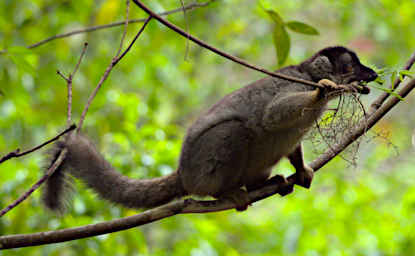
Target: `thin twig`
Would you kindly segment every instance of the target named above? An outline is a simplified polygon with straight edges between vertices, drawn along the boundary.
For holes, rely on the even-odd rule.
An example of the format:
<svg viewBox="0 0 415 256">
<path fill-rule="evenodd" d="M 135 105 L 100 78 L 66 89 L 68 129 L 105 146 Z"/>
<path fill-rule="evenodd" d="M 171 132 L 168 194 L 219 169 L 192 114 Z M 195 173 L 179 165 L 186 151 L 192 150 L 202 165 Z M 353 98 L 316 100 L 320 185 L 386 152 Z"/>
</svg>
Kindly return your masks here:
<svg viewBox="0 0 415 256">
<path fill-rule="evenodd" d="M 85 107 L 82 113 L 78 126 L 77 130 L 80 131 L 81 129 L 87 113 L 90 106 L 97 93 L 106 79 L 107 79 L 110 73 L 114 67 L 126 54 L 131 48 L 132 46 L 144 30 L 146 26 L 152 18 L 151 14 L 146 20 L 132 41 L 126 49 L 120 56 L 115 56 L 112 60 L 108 67 L 106 69 L 98 84 L 94 90 L 91 94 Z"/>
<path fill-rule="evenodd" d="M 183 0 L 180 0 L 181 5 L 182 7 L 183 13 L 185 24 L 186 31 L 189 35 L 190 31 L 189 26 L 189 22 L 188 18 L 186 14 L 186 11 Z M 189 38 L 187 38 L 186 43 L 185 55 L 184 60 L 188 61 L 189 47 Z"/>
<path fill-rule="evenodd" d="M 67 150 L 63 149 L 60 153 L 58 158 L 48 170 L 41 179 L 40 179 L 26 192 L 15 201 L 0 211 L 0 217 L 1 217 L 26 199 L 43 183 L 52 175 L 62 162 L 67 154 Z M 0 244 L 0 248 L 1 250 L 1 246 Z"/>
<path fill-rule="evenodd" d="M 78 34 L 91 32 L 95 32 L 95 31 L 124 25 L 125 21 L 118 22 L 102 25 L 93 26 L 82 29 L 80 29 L 61 34 L 55 35 L 33 44 L 25 47 L 28 49 L 32 49 L 47 43 L 54 40 L 63 38 Z M 193 3 L 186 6 L 185 7 L 186 10 L 192 10 L 196 9 L 200 7 L 205 7 L 216 0 L 211 0 L 203 3 Z M 159 13 L 160 16 L 165 16 L 183 11 L 182 7 L 168 11 Z M 147 18 L 142 18 L 140 19 L 132 19 L 128 20 L 128 23 L 140 23 L 144 22 Z M 3 54 L 7 52 L 7 50 L 0 50 L 0 54 Z"/>
<path fill-rule="evenodd" d="M 24 156 L 25 155 L 35 151 L 52 142 L 57 140 L 58 139 L 63 135 L 75 129 L 76 127 L 75 123 L 68 128 L 53 138 L 35 147 L 24 152 L 20 153 L 20 149 L 16 149 L 16 150 L 11 152 L 4 156 L 0 159 L 0 164 L 5 161 L 12 158 Z"/>
<path fill-rule="evenodd" d="M 333 147 L 332 149 L 331 143 L 328 142 L 325 137 L 318 122 L 319 121 L 315 121 L 315 123 L 317 130 L 319 133 L 322 139 L 329 149 L 333 152 L 334 152 Z"/>
<path fill-rule="evenodd" d="M 321 155 L 309 165 L 315 170 L 317 170 L 327 163 L 345 148 L 366 132 L 371 128 L 387 113 L 397 104 L 400 102 L 400 99 L 396 97 L 392 97 L 376 111 L 367 119 L 361 121 L 359 125 L 349 136 L 345 138 L 333 147 L 335 151 L 333 153 L 331 150 L 327 151 Z M 398 94 L 404 99 L 415 87 L 415 79 L 411 79 Z"/>
<path fill-rule="evenodd" d="M 125 19 L 124 29 L 121 41 L 120 40 L 120 45 L 118 50 L 116 54 L 118 57 L 121 52 L 123 45 L 127 32 L 129 20 L 129 16 L 130 0 L 126 0 L 126 21 Z"/>
<path fill-rule="evenodd" d="M 84 46 L 78 61 L 73 71 L 69 76 L 67 80 L 67 93 L 68 97 L 67 110 L 67 124 L 69 125 L 72 121 L 72 87 L 73 79 L 76 73 L 79 68 L 81 62 L 85 54 L 88 44 L 89 43 L 84 43 Z"/>
<path fill-rule="evenodd" d="M 79 68 L 80 64 L 81 63 L 84 56 L 86 52 L 87 46 L 88 48 L 88 43 L 86 42 L 85 41 L 84 46 L 78 61 L 73 71 L 70 76 L 71 77 L 73 78 L 74 77 L 76 73 Z"/>
<path fill-rule="evenodd" d="M 257 71 L 261 72 L 270 76 L 279 78 L 308 85 L 319 88 L 324 88 L 324 86 L 314 82 L 294 77 L 286 75 L 279 73 L 271 72 L 265 69 L 251 64 L 241 59 L 231 55 L 212 46 L 184 31 L 180 28 L 164 19 L 159 15 L 154 12 L 138 0 L 133 0 L 134 3 L 143 10 L 164 25 L 182 36 L 207 49 L 225 58 L 244 66 Z"/>
<path fill-rule="evenodd" d="M 63 73 L 58 70 L 57 71 L 56 73 L 61 77 L 67 82 L 69 81 L 69 77 L 68 79 Z"/>
</svg>

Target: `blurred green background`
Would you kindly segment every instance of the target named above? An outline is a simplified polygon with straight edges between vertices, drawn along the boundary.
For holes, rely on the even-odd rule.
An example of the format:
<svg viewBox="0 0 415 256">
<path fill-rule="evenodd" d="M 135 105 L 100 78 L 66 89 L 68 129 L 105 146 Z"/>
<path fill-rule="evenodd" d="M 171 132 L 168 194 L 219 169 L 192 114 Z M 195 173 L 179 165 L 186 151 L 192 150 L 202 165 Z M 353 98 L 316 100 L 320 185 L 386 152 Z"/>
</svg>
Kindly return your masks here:
<svg viewBox="0 0 415 256">
<path fill-rule="evenodd" d="M 412 94 L 373 129 L 383 134 L 385 138 L 363 139 L 356 166 L 352 167 L 340 158 L 334 159 L 317 174 L 310 192 L 300 188 L 287 197 L 274 196 L 258 203 L 241 213 L 233 211 L 177 216 L 137 228 L 112 234 L 53 245 L 4 251 L 0 255 L 228 255 L 415 255 L 415 168 L 414 145 L 410 142 L 415 126 L 414 99 Z M 175 170 L 182 140 L 187 127 L 198 114 L 227 93 L 264 75 L 237 65 L 191 43 L 153 20 L 128 54 L 115 68 L 94 101 L 85 122 L 85 130 L 112 164 L 123 173 L 133 178 L 156 177 Z M 123 20 L 125 13 L 125 1 L 109 0 L 90 1 L 2 0 L 0 4 L 0 49 L 9 49 L 9 53 L 0 55 L 0 156 L 18 148 L 27 149 L 56 135 L 66 125 L 66 84 L 56 73 L 56 69 L 66 74 L 73 70 L 84 43 L 90 43 L 85 58 L 74 80 L 74 118 L 78 119 L 89 95 L 118 48 L 123 26 L 57 40 L 30 50 L 21 48 L 53 35 L 89 26 Z M 261 3 L 277 11 L 284 20 L 299 20 L 319 29 L 319 37 L 290 33 L 292 47 L 286 64 L 297 64 L 321 48 L 331 45 L 344 45 L 354 49 L 365 63 L 388 69 L 400 68 L 415 49 L 414 32 L 415 2 L 411 0 L 327 1 L 268 0 Z M 277 62 L 272 36 L 272 22 L 257 1 L 222 0 L 192 11 L 170 15 L 168 19 L 200 38 L 217 47 L 268 69 L 276 69 Z M 67 214 L 60 217 L 46 211 L 40 203 L 40 190 L 0 220 L 0 234 L 28 233 L 73 227 L 128 216 L 138 212 L 113 205 L 100 199 L 78 182 L 73 206 Z M 42 150 L 20 158 L 10 160 L 0 165 L 0 208 L 6 207 L 41 177 Z M 180 1 L 154 0 L 145 2 L 155 11 L 165 11 L 180 7 Z M 129 24 L 127 42 L 131 40 L 142 24 Z M 130 18 L 142 18 L 146 15 L 131 3 Z M 294 169 L 285 161 L 276 168 L 276 172 L 290 173 Z M 381 91 L 373 90 L 371 94 L 362 98 L 366 104 L 378 96 Z M 305 156 L 309 162 L 316 157 L 308 148 Z"/>
</svg>

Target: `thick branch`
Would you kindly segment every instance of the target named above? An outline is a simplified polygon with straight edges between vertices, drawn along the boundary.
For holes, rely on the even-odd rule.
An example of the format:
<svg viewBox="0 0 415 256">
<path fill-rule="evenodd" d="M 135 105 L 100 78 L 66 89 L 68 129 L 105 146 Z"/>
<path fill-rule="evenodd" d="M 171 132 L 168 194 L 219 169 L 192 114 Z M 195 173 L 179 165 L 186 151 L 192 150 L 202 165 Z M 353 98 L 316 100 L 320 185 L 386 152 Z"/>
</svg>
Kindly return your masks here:
<svg viewBox="0 0 415 256">
<path fill-rule="evenodd" d="M 222 200 L 206 201 L 197 201 L 190 199 L 186 199 L 155 208 L 136 215 L 106 222 L 61 230 L 19 235 L 8 235 L 0 237 L 0 248 L 4 249 L 40 245 L 68 241 L 88 237 L 119 231 L 153 222 L 164 218 L 183 213 L 202 213 L 220 211 L 234 208 L 235 207 L 231 202 Z M 319 157 L 310 164 L 313 169 L 317 171 L 328 162 L 337 154 L 343 150 L 377 122 L 397 104 L 401 101 L 398 98 L 394 97 L 390 99 L 381 107 L 367 120 L 363 120 L 362 122 L 348 138 L 331 148 L 334 150 L 330 150 Z M 279 184 L 271 184 L 263 187 L 255 191 L 250 192 L 249 195 L 252 203 L 260 200 L 280 192 L 284 188 Z M 415 78 L 405 85 L 399 93 L 400 97 L 405 97 L 415 88 Z M 295 175 L 291 175 L 288 179 L 289 183 L 295 184 Z"/>
</svg>

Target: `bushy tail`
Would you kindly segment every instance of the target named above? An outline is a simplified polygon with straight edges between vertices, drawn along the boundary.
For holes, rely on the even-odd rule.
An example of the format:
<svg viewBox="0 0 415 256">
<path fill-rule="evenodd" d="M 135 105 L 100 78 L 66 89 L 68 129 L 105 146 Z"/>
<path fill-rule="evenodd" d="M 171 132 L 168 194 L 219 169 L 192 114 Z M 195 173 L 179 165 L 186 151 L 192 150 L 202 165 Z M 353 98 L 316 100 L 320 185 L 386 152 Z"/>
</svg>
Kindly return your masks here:
<svg viewBox="0 0 415 256">
<path fill-rule="evenodd" d="M 48 180 L 44 191 L 43 200 L 47 208 L 56 211 L 63 212 L 67 205 L 71 184 L 69 173 L 74 176 L 82 180 L 103 198 L 115 203 L 131 208 L 149 208 L 161 205 L 179 197 L 186 195 L 181 182 L 178 171 L 163 177 L 151 179 L 132 179 L 122 175 L 111 166 L 96 149 L 94 145 L 85 137 L 74 132 L 65 142 L 60 142 L 56 143 L 52 153 L 52 162 L 56 159 L 62 149 L 66 148 L 68 152 L 65 159 L 60 166 Z"/>
<path fill-rule="evenodd" d="M 66 209 L 69 204 L 73 191 L 72 182 L 72 178 L 64 171 L 65 167 L 65 159 L 61 164 L 49 178 L 44 186 L 43 193 L 43 202 L 48 209 L 61 213 L 63 213 Z M 64 143 L 60 141 L 55 143 L 53 148 L 48 152 L 49 157 L 46 161 L 47 165 L 44 166 L 44 171 L 47 172 L 48 170 L 57 159 L 61 151 L 64 147 Z"/>
</svg>

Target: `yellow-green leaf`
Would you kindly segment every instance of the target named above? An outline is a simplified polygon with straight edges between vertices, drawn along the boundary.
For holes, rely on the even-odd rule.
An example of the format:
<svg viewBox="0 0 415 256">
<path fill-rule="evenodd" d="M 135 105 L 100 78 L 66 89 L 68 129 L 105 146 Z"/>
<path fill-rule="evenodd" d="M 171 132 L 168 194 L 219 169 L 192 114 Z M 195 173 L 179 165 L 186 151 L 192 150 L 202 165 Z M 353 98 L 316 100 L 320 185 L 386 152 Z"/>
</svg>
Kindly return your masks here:
<svg viewBox="0 0 415 256">
<path fill-rule="evenodd" d="M 404 101 L 404 98 L 402 96 L 395 92 L 390 89 L 382 87 L 372 83 L 371 85 L 370 83 L 370 86 L 383 91 L 391 95 L 396 97 L 401 100 Z"/>
<path fill-rule="evenodd" d="M 308 35 L 319 35 L 319 32 L 313 27 L 307 24 L 297 21 L 290 21 L 285 24 L 289 29 L 295 32 Z"/>
<path fill-rule="evenodd" d="M 273 31 L 273 38 L 278 60 L 278 66 L 282 66 L 286 60 L 288 56 L 290 48 L 290 38 L 284 26 L 281 26 L 277 24 L 275 24 Z"/>
<path fill-rule="evenodd" d="M 267 9 L 266 11 L 270 17 L 276 24 L 280 26 L 284 26 L 284 23 L 282 18 L 281 17 L 277 12 L 273 10 Z"/>
</svg>

